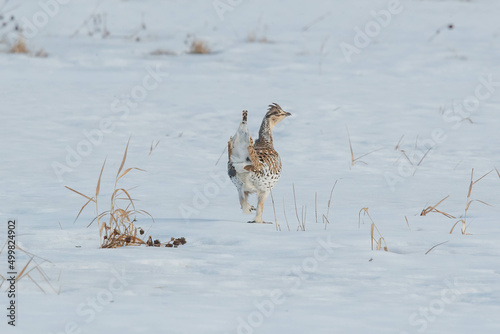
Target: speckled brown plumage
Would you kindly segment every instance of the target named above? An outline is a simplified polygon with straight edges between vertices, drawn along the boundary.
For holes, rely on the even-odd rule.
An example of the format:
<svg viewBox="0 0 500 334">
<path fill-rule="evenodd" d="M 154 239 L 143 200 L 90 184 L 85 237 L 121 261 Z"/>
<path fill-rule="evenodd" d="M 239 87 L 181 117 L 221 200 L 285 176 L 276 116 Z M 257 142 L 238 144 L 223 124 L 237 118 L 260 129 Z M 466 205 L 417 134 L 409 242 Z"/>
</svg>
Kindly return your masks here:
<svg viewBox="0 0 500 334">
<path fill-rule="evenodd" d="M 259 133 L 259 137 L 254 143 L 248 132 L 247 125 L 247 111 L 243 111 L 243 117 L 237 132 L 228 142 L 228 174 L 238 191 L 242 211 L 249 214 L 251 210 L 256 210 L 256 214 L 254 222 L 262 223 L 262 213 L 264 203 L 269 193 L 279 180 L 281 173 L 282 166 L 280 157 L 274 148 L 273 143 L 272 131 L 273 127 L 283 119 L 291 114 L 284 111 L 279 105 L 274 103 L 269 108 L 262 122 Z M 247 201 L 247 196 L 252 193 L 257 193 L 258 201 L 257 208 L 250 206 Z"/>
</svg>

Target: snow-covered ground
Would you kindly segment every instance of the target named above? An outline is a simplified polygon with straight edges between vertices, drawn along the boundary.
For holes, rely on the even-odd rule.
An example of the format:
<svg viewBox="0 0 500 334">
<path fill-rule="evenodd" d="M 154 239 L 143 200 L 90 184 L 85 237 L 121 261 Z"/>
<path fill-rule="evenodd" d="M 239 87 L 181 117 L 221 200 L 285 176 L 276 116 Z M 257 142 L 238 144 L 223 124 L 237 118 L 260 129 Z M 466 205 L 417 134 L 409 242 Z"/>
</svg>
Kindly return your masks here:
<svg viewBox="0 0 500 334">
<path fill-rule="evenodd" d="M 2 8 L 5 18 L 12 14 L 23 27 L 32 54 L 43 48 L 48 58 L 0 52 L 0 157 L 0 192 L 1 240 L 7 237 L 7 219 L 17 218 L 17 244 L 34 255 L 47 278 L 30 262 L 31 274 L 17 283 L 16 328 L 7 325 L 8 285 L 4 281 L 0 303 L 1 333 L 143 333 L 158 332 L 201 333 L 500 333 L 500 240 L 500 178 L 496 170 L 474 185 L 470 199 L 482 200 L 471 203 L 467 216 L 467 235 L 460 234 L 461 222 L 450 235 L 452 225 L 464 215 L 472 167 L 475 179 L 499 166 L 500 32 L 498 25 L 500 2 L 493 0 L 453 1 L 249 1 L 68 0 L 10 1 Z M 275 146 L 283 161 L 283 176 L 273 192 L 277 225 L 246 224 L 251 217 L 241 214 L 235 188 L 226 176 L 227 139 L 237 130 L 243 108 L 249 110 L 249 127 L 254 137 L 268 105 L 274 101 L 293 114 L 275 128 Z M 86 194 L 93 195 L 103 161 L 107 158 L 99 199 L 104 211 L 129 137 L 130 141 L 126 167 L 139 167 L 148 172 L 131 171 L 121 185 L 132 190 L 138 209 L 148 210 L 156 222 L 139 215 L 137 224 L 162 241 L 185 236 L 187 244 L 178 248 L 131 247 L 100 250 L 97 226 L 86 227 L 96 214 L 90 206 L 73 222 L 85 199 L 63 187 L 68 186 Z M 371 220 L 361 209 L 366 207 L 387 244 L 388 251 L 371 250 Z M 202 55 L 188 53 L 190 43 L 195 38 L 206 41 L 212 53 Z M 421 210 L 450 195 L 437 208 L 458 218 L 452 219 L 435 212 L 420 217 Z M 0 255 L 0 275 L 7 277 L 7 248 Z M 275 221 L 271 197 L 264 209 L 264 220 Z M 305 231 L 299 231 L 294 202 L 294 186 L 299 217 L 305 215 Z M 320 217 L 326 213 L 331 190 L 336 180 L 326 228 Z M 17 250 L 17 267 L 22 268 L 30 257 Z M 5 27 L 2 49 L 7 51 L 12 35 Z M 172 55 L 153 55 L 159 49 Z M 350 136 L 355 162 L 351 163 Z"/>
</svg>

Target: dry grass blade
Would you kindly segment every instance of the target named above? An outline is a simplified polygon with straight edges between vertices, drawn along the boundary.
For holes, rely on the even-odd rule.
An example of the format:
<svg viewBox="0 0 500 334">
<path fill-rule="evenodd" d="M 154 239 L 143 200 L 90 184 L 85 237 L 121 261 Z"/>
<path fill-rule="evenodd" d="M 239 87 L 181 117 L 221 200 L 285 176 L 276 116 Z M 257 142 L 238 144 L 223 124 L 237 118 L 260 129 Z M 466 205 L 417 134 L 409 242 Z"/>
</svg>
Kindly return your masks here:
<svg viewBox="0 0 500 334">
<path fill-rule="evenodd" d="M 420 165 L 431 150 L 433 148 L 429 148 L 418 163 L 417 166 L 417 167 L 420 166 Z"/>
<path fill-rule="evenodd" d="M 400 138 L 397 144 L 394 149 L 397 151 L 399 150 L 400 146 L 401 143 L 404 137 L 404 133 Z"/>
<path fill-rule="evenodd" d="M 373 248 L 374 234 L 374 229 L 375 225 L 373 224 L 371 224 L 371 248 L 373 251 L 374 246 Z"/>
<path fill-rule="evenodd" d="M 328 203 L 327 209 L 327 213 L 326 217 L 328 218 L 331 204 L 332 196 L 333 196 L 333 192 L 335 188 L 338 181 L 339 180 L 336 180 L 331 190 L 331 191 Z"/>
<path fill-rule="evenodd" d="M 96 199 L 99 194 L 100 190 L 101 179 L 104 168 L 105 167 L 106 159 L 105 160 L 102 166 L 101 171 L 99 176 L 98 181 L 96 188 Z"/>
<path fill-rule="evenodd" d="M 280 225 L 278 224 L 277 219 L 275 207 L 275 204 L 272 192 L 272 189 L 270 192 L 273 208 L 274 215 L 275 219 L 275 226 L 277 231 L 281 231 Z"/>
<path fill-rule="evenodd" d="M 430 252 L 435 248 L 439 246 L 448 242 L 450 241 L 448 240 L 449 241 L 442 242 L 436 245 L 435 245 L 428 250 L 425 254 L 426 255 Z"/>
<path fill-rule="evenodd" d="M 117 174 L 116 178 L 117 177 L 116 181 L 118 181 L 118 176 L 123 168 L 124 165 L 126 160 L 128 148 L 130 141 L 130 137 L 127 143 L 126 147 L 121 164 L 118 170 Z"/>
<path fill-rule="evenodd" d="M 491 170 L 485 174 L 475 181 L 472 183 L 475 184 L 477 183 L 481 180 L 494 171 L 495 170 Z M 471 177 L 472 179 L 472 174 Z M 472 172 L 473 174 L 473 171 Z"/>
<path fill-rule="evenodd" d="M 159 139 L 154 146 L 153 143 L 154 145 L 154 140 L 151 144 L 150 150 L 148 155 L 150 156 L 152 153 L 157 147 L 160 141 Z"/>
<path fill-rule="evenodd" d="M 360 159 L 368 155 L 378 151 L 382 150 L 382 148 L 378 148 L 380 149 L 376 149 L 362 155 L 361 155 L 355 159 L 355 163 L 360 162 L 366 165 L 367 165 L 367 163 L 363 161 L 359 160 Z"/>
<path fill-rule="evenodd" d="M 405 150 L 401 150 L 402 155 L 405 157 L 410 164 L 411 165 L 413 166 L 414 163 L 413 163 L 406 153 L 406 151 Z"/>
<path fill-rule="evenodd" d="M 290 228 L 287 217 L 286 213 L 286 209 L 285 200 L 283 197 L 283 209 L 284 215 L 288 230 L 290 233 Z"/>
<path fill-rule="evenodd" d="M 45 290 L 28 274 L 24 275 L 27 276 L 41 291 L 45 294 L 46 294 Z"/>
<path fill-rule="evenodd" d="M 448 213 L 435 209 L 435 212 L 439 213 L 447 217 L 448 218 L 453 219 L 457 218 L 456 217 Z"/>
<path fill-rule="evenodd" d="M 71 188 L 67 186 L 64 187 L 86 198 L 90 201 L 91 201 L 95 202 L 94 198 L 91 198 Z"/>
<path fill-rule="evenodd" d="M 470 183 L 468 191 L 467 199 L 469 199 L 471 195 L 473 186 L 474 185 L 473 176 L 474 170 L 472 167 L 471 178 Z"/>
<path fill-rule="evenodd" d="M 89 199 L 82 207 L 78 213 L 73 223 L 73 224 L 76 223 L 77 220 L 80 215 L 85 207 L 93 200 L 91 199 Z"/>
<path fill-rule="evenodd" d="M 318 222 L 317 207 L 317 192 L 315 192 L 315 220 L 317 224 Z"/>
<path fill-rule="evenodd" d="M 103 217 L 110 212 L 108 211 L 106 211 L 102 213 L 93 218 L 93 220 L 86 226 L 89 227 L 90 227 L 94 221 Z"/>
<path fill-rule="evenodd" d="M 366 165 L 367 165 L 367 163 L 363 161 L 359 160 L 362 158 L 366 156 L 382 149 L 382 148 L 374 150 L 359 156 L 356 158 L 355 159 L 354 155 L 349 131 L 346 125 L 346 128 L 348 136 L 348 140 L 350 149 L 351 157 L 351 166 L 353 166 L 358 163 L 362 163 Z"/>
<path fill-rule="evenodd" d="M 491 204 L 485 202 L 481 200 L 479 200 L 475 199 L 477 200 L 472 200 L 471 203 L 475 201 L 483 204 L 487 206 L 493 207 L 491 206 L 493 205 L 489 205 Z"/>
<path fill-rule="evenodd" d="M 359 219 L 362 211 L 363 212 L 369 217 L 369 218 L 371 222 L 370 232 L 371 238 L 371 247 L 372 251 L 374 248 L 373 244 L 376 243 L 376 250 L 381 250 L 382 248 L 382 242 L 384 245 L 383 250 L 388 252 L 388 247 L 384 237 L 382 235 L 378 228 L 371 217 L 368 211 L 368 208 L 362 208 L 359 212 Z M 375 237 L 374 233 L 376 230 L 379 236 L 378 241 Z"/>
<path fill-rule="evenodd" d="M 54 293 L 58 294 L 58 290 L 56 290 L 54 286 L 51 283 L 49 278 L 43 269 L 39 268 L 41 267 L 37 265 L 35 268 L 37 272 L 41 275 L 46 284 L 54 291 Z"/>
<path fill-rule="evenodd" d="M 481 200 L 476 200 L 478 199 L 471 200 L 471 198 L 473 187 L 476 184 L 488 175 L 494 171 L 495 170 L 491 170 L 476 180 L 474 182 L 474 168 L 472 168 L 471 174 L 471 178 L 467 196 L 466 207 L 465 207 L 463 219 L 460 220 L 455 223 L 452 228 L 450 232 L 450 234 L 454 232 L 453 231 L 456 225 L 460 222 L 462 223 L 461 233 L 464 235 L 467 234 L 467 221 L 468 211 L 470 207 L 473 202 L 479 202 L 486 205 L 490 206 L 489 204 Z"/>
<path fill-rule="evenodd" d="M 31 256 L 29 261 L 27 263 L 22 269 L 21 272 L 20 271 L 17 277 L 16 276 L 16 281 L 19 281 L 23 276 L 24 272 L 25 272 L 29 265 L 33 260 L 34 256 Z"/>
<path fill-rule="evenodd" d="M 371 216 L 370 218 L 368 211 L 369 209 L 370 208 L 367 207 L 363 208 L 359 211 L 358 216 L 358 228 L 360 228 L 361 213 L 364 212 L 365 216 L 367 213 L 371 220 Z"/>
<path fill-rule="evenodd" d="M 407 225 L 409 229 L 410 230 L 411 230 L 408 219 L 405 215 L 405 218 Z"/>
<path fill-rule="evenodd" d="M 152 219 L 153 223 L 155 222 L 154 217 L 148 212 L 144 210 L 139 210 L 135 212 L 140 213 L 147 215 Z"/>
<path fill-rule="evenodd" d="M 327 228 L 327 224 L 331 224 L 330 223 L 327 217 L 323 214 L 322 219 L 323 217 L 323 223 L 325 226 L 325 231 Z"/>
<path fill-rule="evenodd" d="M 116 199 L 116 197 L 119 191 L 123 192 L 127 197 L 127 199 L 130 203 L 134 209 L 135 211 L 135 208 L 133 200 L 127 191 L 123 188 L 118 188 L 117 190 L 116 188 L 112 196 L 113 199 Z"/>
<path fill-rule="evenodd" d="M 129 172 L 132 170 L 137 170 L 141 171 L 146 172 L 146 170 L 139 168 L 133 167 L 131 167 L 127 169 L 117 178 L 117 181 L 127 174 Z"/>
<path fill-rule="evenodd" d="M 440 214 L 444 215 L 449 218 L 455 218 L 455 217 L 447 213 L 436 209 L 439 205 L 447 199 L 448 199 L 450 195 L 447 195 L 446 197 L 441 200 L 433 206 L 428 206 L 427 208 L 423 209 L 420 215 L 421 216 L 425 216 L 429 213 L 434 212 L 440 213 Z"/>
<path fill-rule="evenodd" d="M 455 223 L 452 227 L 449 233 L 452 234 L 454 229 L 458 223 L 462 221 L 462 220 L 463 219 L 459 220 L 456 222 Z"/>
<path fill-rule="evenodd" d="M 300 220 L 298 213 L 297 205 L 296 200 L 296 196 L 294 184 L 293 185 L 293 190 L 294 204 L 296 215 L 298 221 L 299 227 L 301 223 Z"/>
<path fill-rule="evenodd" d="M 347 125 L 346 128 L 348 136 L 348 140 L 350 149 L 351 157 L 351 164 L 354 165 L 354 160 L 355 162 L 353 151 L 352 145 L 350 137 L 350 135 Z"/>
</svg>

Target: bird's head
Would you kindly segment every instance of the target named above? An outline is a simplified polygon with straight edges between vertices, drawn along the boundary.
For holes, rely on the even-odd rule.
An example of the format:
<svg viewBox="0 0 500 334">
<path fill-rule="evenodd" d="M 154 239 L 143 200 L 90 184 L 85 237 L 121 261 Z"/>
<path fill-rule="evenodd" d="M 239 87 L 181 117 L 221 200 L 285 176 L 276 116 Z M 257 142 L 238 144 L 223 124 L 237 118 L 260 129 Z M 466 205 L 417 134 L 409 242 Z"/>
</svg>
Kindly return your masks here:
<svg viewBox="0 0 500 334">
<path fill-rule="evenodd" d="M 278 104 L 274 103 L 269 106 L 269 107 L 268 111 L 265 116 L 271 126 L 271 128 L 285 118 L 291 115 L 290 113 L 283 110 Z"/>
</svg>

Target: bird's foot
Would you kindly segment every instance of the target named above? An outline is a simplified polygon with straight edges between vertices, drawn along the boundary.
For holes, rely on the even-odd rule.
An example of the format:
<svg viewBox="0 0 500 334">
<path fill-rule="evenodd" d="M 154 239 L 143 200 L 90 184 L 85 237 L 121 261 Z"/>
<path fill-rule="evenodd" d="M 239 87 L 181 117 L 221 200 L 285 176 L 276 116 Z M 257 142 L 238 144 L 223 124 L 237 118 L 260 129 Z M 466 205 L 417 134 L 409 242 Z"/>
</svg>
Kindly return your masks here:
<svg viewBox="0 0 500 334">
<path fill-rule="evenodd" d="M 243 213 L 248 214 L 249 214 L 253 211 L 256 211 L 256 208 L 253 206 L 247 205 L 249 206 L 246 206 L 242 208 L 243 212 Z"/>
</svg>

